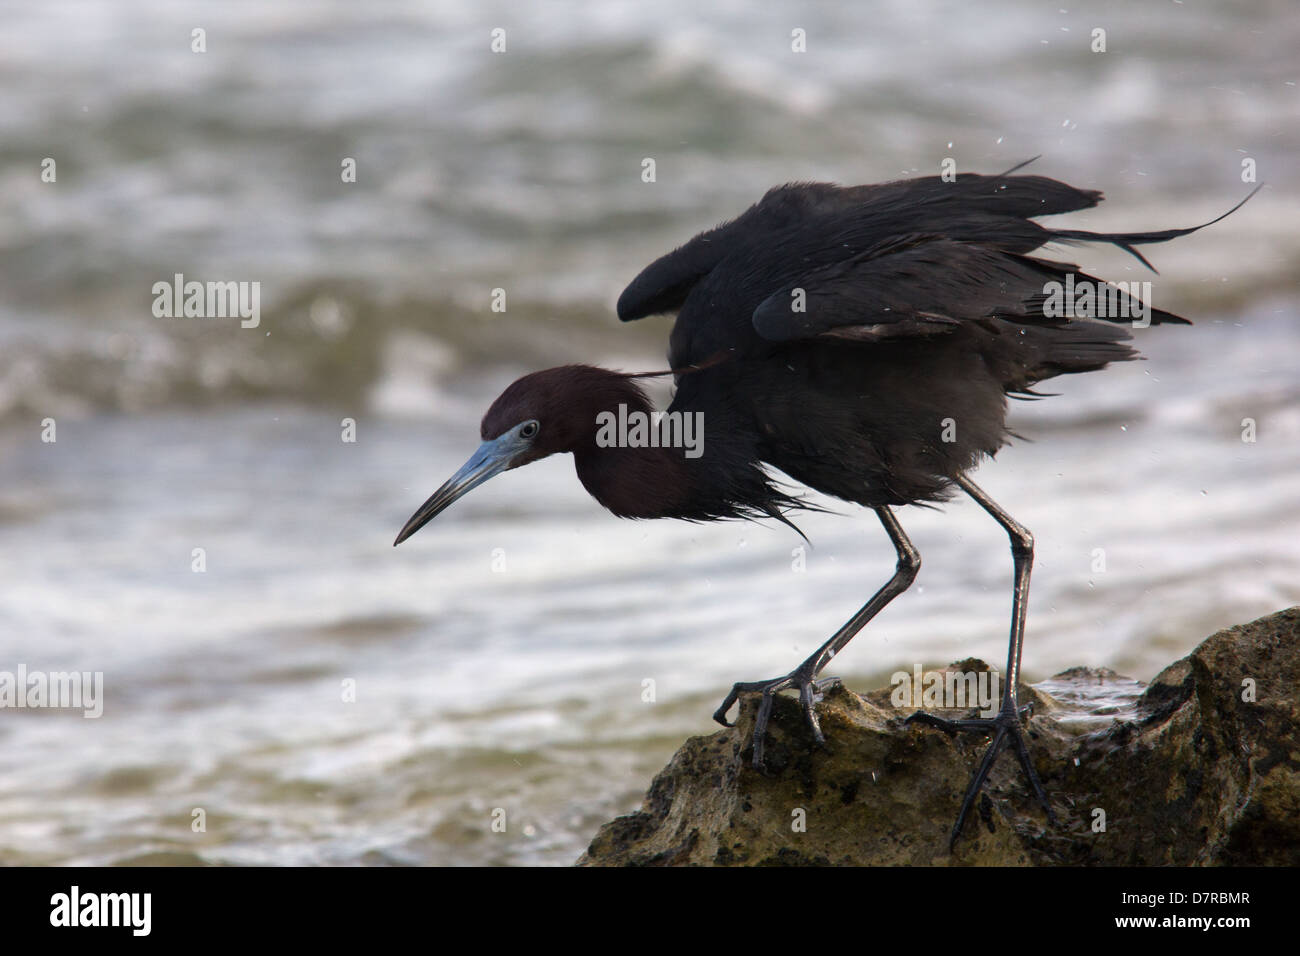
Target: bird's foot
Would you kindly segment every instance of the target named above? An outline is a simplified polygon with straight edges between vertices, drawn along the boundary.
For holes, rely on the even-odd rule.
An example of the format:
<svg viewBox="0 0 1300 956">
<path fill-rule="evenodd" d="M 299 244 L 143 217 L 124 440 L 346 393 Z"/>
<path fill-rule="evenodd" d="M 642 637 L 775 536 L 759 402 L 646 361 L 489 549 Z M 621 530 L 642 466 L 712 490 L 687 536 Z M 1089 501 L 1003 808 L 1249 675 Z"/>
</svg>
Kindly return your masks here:
<svg viewBox="0 0 1300 956">
<path fill-rule="evenodd" d="M 773 680 L 736 683 L 713 716 L 714 720 L 726 727 L 734 726 L 727 718 L 727 712 L 743 693 L 761 692 L 762 696 L 756 717 L 753 739 L 753 765 L 755 769 L 763 769 L 764 744 L 776 693 L 788 689 L 798 689 L 805 719 L 817 746 L 825 745 L 825 738 L 813 705 L 820 701 L 825 691 L 840 685 L 841 681 L 837 676 L 817 680 L 806 663 L 788 675 Z"/>
<path fill-rule="evenodd" d="M 1032 704 L 1019 709 L 1008 701 L 995 717 L 948 720 L 919 710 L 906 719 L 905 724 L 921 723 L 953 735 L 961 731 L 974 731 L 993 734 L 993 738 L 966 792 L 956 821 L 951 832 L 949 846 L 950 853 L 961 833 L 966 817 L 985 784 L 998 754 L 1009 744 L 1013 747 L 1023 771 L 1035 796 L 1045 810 L 1050 823 L 1055 826 L 1057 821 L 1028 751 L 1024 738 L 1025 729 L 1020 720 L 1032 714 Z"/>
</svg>

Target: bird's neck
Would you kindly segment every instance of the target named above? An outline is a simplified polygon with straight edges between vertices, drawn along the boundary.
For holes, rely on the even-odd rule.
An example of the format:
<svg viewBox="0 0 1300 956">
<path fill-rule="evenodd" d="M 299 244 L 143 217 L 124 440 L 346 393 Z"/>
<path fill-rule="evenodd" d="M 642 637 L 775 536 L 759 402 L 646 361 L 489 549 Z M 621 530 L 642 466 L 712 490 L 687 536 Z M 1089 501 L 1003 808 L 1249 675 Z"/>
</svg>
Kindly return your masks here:
<svg viewBox="0 0 1300 956">
<path fill-rule="evenodd" d="M 691 492 L 691 470 L 688 466 L 690 445 L 703 437 L 682 426 L 696 426 L 694 419 L 684 422 L 681 413 L 668 417 L 657 414 L 635 379 L 611 374 L 585 391 L 584 425 L 569 441 L 569 448 L 574 454 L 578 476 L 588 492 L 610 511 L 622 517 L 642 518 L 678 516 Z"/>
<path fill-rule="evenodd" d="M 616 516 L 632 518 L 680 517 L 685 515 L 693 484 L 692 475 L 684 449 L 679 447 L 605 446 L 593 444 L 575 451 L 575 463 L 578 476 L 588 493 Z"/>
<path fill-rule="evenodd" d="M 761 467 L 757 451 L 744 441 L 744 429 L 733 421 L 725 404 L 709 414 L 707 443 L 703 411 L 688 411 L 694 403 L 681 401 L 682 392 L 663 415 L 656 414 L 638 385 L 626 378 L 604 380 L 584 393 L 588 427 L 568 436 L 564 450 L 574 452 L 578 477 L 590 495 L 615 515 L 632 518 L 671 517 L 698 520 L 770 514 L 780 495 L 771 487 Z"/>
<path fill-rule="evenodd" d="M 610 372 L 592 376 L 574 400 L 575 413 L 568 418 L 572 429 L 562 436 L 562 449 L 574 453 L 578 477 L 590 495 L 617 516 L 633 518 L 679 517 L 699 519 L 729 513 L 726 488 L 712 486 L 732 484 L 728 475 L 717 473 L 714 437 L 722 433 L 710 431 L 709 455 L 705 455 L 703 413 L 678 410 L 656 413 L 636 379 Z"/>
</svg>

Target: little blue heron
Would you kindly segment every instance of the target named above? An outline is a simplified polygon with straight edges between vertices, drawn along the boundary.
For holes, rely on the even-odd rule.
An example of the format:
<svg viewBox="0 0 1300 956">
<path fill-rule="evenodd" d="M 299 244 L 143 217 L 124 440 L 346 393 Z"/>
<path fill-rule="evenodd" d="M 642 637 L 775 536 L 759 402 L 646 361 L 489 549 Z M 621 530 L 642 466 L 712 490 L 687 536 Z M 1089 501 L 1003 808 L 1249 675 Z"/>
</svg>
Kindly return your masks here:
<svg viewBox="0 0 1300 956">
<path fill-rule="evenodd" d="M 1012 612 L 1004 691 L 996 717 L 947 721 L 921 711 L 910 718 L 952 733 L 970 730 L 993 735 L 966 792 L 949 840 L 952 846 L 999 753 L 1009 745 L 1051 823 L 1056 819 L 1025 745 L 1018 688 L 1033 546 L 1033 536 L 967 477 L 969 472 L 1008 441 L 1007 397 L 1034 398 L 1033 385 L 1056 375 L 1091 371 L 1138 357 L 1124 324 L 1190 323 L 1127 291 L 1080 273 L 1075 266 L 1029 255 L 1045 243 L 1110 242 L 1150 266 L 1135 247 L 1187 235 L 1204 226 L 1138 233 L 1102 233 L 1044 227 L 1032 218 L 1095 207 L 1103 195 L 1041 176 L 1015 175 L 1019 166 L 1001 175 L 930 177 L 846 188 L 824 183 L 796 183 L 774 188 L 738 218 L 700 234 L 645 268 L 622 293 L 616 308 L 622 321 L 676 311 L 668 357 L 677 390 L 667 412 L 702 416 L 704 442 L 692 453 L 677 441 L 610 441 L 601 427 L 653 413 L 637 375 L 573 364 L 525 375 L 506 388 L 481 420 L 482 447 L 405 523 L 394 544 L 403 542 L 462 495 L 497 474 L 560 452 L 573 453 L 578 477 L 591 496 L 616 515 L 629 518 L 778 519 L 812 504 L 777 487 L 768 466 L 819 492 L 873 509 L 897 552 L 896 572 L 843 626 L 792 672 L 774 679 L 736 683 L 713 717 L 723 725 L 740 694 L 761 693 L 753 736 L 753 765 L 760 770 L 774 693 L 795 689 L 814 741 L 825 744 L 814 705 L 837 678 L 817 679 L 821 671 L 879 611 L 914 582 L 922 560 L 891 510 L 900 505 L 943 502 L 960 488 L 988 512 L 1010 537 L 1013 566 Z"/>
</svg>

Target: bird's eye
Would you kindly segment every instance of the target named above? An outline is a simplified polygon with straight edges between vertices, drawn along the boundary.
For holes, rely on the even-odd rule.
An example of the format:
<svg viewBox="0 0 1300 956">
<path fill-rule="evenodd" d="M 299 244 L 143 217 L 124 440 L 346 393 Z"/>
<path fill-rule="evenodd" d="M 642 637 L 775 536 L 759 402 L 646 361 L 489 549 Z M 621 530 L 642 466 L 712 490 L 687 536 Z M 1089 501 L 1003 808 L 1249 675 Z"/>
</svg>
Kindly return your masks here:
<svg viewBox="0 0 1300 956">
<path fill-rule="evenodd" d="M 520 436 L 526 439 L 530 439 L 536 436 L 540 429 L 539 423 L 535 420 L 531 420 L 523 424 L 520 432 Z"/>
</svg>

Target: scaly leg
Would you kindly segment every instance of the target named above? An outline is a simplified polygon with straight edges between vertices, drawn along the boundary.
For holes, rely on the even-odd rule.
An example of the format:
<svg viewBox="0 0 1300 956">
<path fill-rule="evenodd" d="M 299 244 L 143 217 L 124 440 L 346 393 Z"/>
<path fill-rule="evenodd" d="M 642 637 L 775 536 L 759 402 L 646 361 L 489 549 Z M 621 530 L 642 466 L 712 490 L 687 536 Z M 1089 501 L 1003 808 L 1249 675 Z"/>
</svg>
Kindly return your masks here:
<svg viewBox="0 0 1300 956">
<path fill-rule="evenodd" d="M 761 692 L 762 698 L 756 718 L 753 742 L 753 764 L 756 769 L 762 769 L 764 743 L 775 694 L 784 689 L 797 688 L 806 721 L 819 745 L 826 742 L 813 706 L 824 690 L 839 683 L 838 677 L 817 681 L 818 674 L 883 607 L 909 587 L 917 575 L 921 562 L 919 554 L 905 534 L 890 508 L 883 505 L 875 510 L 896 549 L 898 559 L 895 573 L 850 620 L 798 667 L 788 675 L 773 680 L 737 683 L 712 717 L 728 728 L 727 712 L 742 693 Z"/>
<path fill-rule="evenodd" d="M 1006 530 L 1010 538 L 1014 570 L 1014 582 L 1011 629 L 1003 698 L 999 712 L 994 718 L 978 718 L 950 721 L 920 711 L 908 718 L 907 723 L 918 722 L 952 733 L 963 730 L 971 730 L 994 734 L 993 738 L 967 790 L 950 837 L 950 850 L 956 843 L 968 814 L 985 783 L 998 754 L 1009 744 L 1013 746 L 1022 769 L 1035 795 L 1046 811 L 1049 821 L 1055 826 L 1056 819 L 1028 752 L 1020 717 L 1031 709 L 1018 706 L 1018 687 L 1030 575 L 1033 557 L 1033 538 L 1029 531 L 1009 516 L 985 492 L 963 475 L 956 482 Z"/>
</svg>

